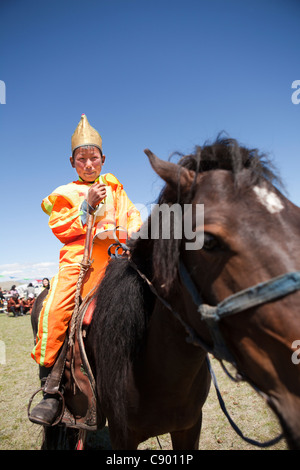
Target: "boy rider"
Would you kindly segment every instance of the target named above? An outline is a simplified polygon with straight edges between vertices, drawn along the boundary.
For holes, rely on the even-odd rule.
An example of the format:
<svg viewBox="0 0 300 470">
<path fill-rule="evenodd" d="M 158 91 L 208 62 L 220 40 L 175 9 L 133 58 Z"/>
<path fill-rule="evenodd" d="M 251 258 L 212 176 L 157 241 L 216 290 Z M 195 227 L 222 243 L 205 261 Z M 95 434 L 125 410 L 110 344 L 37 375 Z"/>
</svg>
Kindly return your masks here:
<svg viewBox="0 0 300 470">
<path fill-rule="evenodd" d="M 55 235 L 65 245 L 60 249 L 59 272 L 52 280 L 49 292 L 45 300 L 40 314 L 36 344 L 31 354 L 33 358 L 40 366 L 40 379 L 47 377 L 53 366 L 64 341 L 66 333 L 75 305 L 75 292 L 85 245 L 87 213 L 94 214 L 93 236 L 110 231 L 117 226 L 123 226 L 127 231 L 129 236 L 140 228 L 142 222 L 138 211 L 127 196 L 121 183 L 110 173 L 101 175 L 102 168 L 105 161 L 105 156 L 102 152 L 102 139 L 98 132 L 90 126 L 84 113 L 71 139 L 72 149 L 71 164 L 78 174 L 78 180 L 59 187 L 43 200 L 42 208 L 49 216 L 49 225 Z M 59 396 L 45 394 L 43 399 L 31 412 L 29 419 L 37 424 L 50 425 L 55 421 L 60 407 Z M 95 271 L 99 277 L 95 278 L 95 285 L 99 281 L 108 261 L 108 254 L 101 266 L 97 265 Z"/>
</svg>

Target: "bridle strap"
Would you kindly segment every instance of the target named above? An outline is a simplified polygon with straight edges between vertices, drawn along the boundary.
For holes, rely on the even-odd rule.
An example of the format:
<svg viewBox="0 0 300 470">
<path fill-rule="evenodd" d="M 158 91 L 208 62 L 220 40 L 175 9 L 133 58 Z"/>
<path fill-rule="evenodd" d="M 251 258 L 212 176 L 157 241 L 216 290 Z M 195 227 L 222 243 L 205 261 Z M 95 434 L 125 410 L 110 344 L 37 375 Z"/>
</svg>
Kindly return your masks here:
<svg viewBox="0 0 300 470">
<path fill-rule="evenodd" d="M 214 344 L 212 352 L 219 360 L 225 360 L 235 365 L 235 362 L 225 343 L 218 324 L 221 319 L 247 310 L 288 295 L 300 289 L 300 271 L 291 272 L 274 278 L 243 290 L 228 297 L 215 306 L 204 304 L 200 294 L 194 282 L 182 261 L 179 263 L 179 272 L 183 283 L 190 294 L 201 316 L 201 319 L 205 321 L 208 328 Z"/>
<path fill-rule="evenodd" d="M 201 306 L 199 306 L 199 312 L 205 316 L 214 316 L 216 321 L 228 316 L 236 314 L 254 307 L 257 307 L 261 305 L 292 293 L 300 289 L 300 271 L 287 273 L 243 290 L 230 296 L 218 304 L 216 308 L 209 309 L 209 311 L 202 310 Z"/>
</svg>

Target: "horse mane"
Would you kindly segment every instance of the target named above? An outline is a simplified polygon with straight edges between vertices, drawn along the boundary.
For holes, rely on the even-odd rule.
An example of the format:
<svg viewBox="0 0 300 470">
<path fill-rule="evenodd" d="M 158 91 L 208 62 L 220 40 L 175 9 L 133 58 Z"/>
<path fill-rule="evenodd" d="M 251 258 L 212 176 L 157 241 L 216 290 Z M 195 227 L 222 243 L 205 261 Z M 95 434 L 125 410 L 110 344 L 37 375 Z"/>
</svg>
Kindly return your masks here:
<svg viewBox="0 0 300 470">
<path fill-rule="evenodd" d="M 183 155 L 179 153 L 173 154 L 180 156 L 179 165 L 195 172 L 195 177 L 199 173 L 215 170 L 226 170 L 232 173 L 234 181 L 237 182 L 238 177 L 242 170 L 249 170 L 247 173 L 247 183 L 250 187 L 259 184 L 264 180 L 268 184 L 283 187 L 283 185 L 277 170 L 271 161 L 270 157 L 266 153 L 260 152 L 257 148 L 249 149 L 239 144 L 236 139 L 228 138 L 223 138 L 221 133 L 213 143 L 206 142 L 203 147 L 196 145 L 194 153 L 187 155 Z M 163 198 L 163 190 L 161 195 Z"/>
<path fill-rule="evenodd" d="M 101 400 L 114 416 L 120 429 L 126 432 L 126 386 L 130 377 L 132 364 L 136 361 L 146 341 L 147 326 L 156 299 L 144 281 L 126 258 L 117 258 L 110 261 L 98 290 L 96 308 L 92 324 L 93 348 L 96 356 L 95 367 L 99 372 L 96 377 Z M 271 163 L 265 154 L 261 154 L 255 149 L 250 150 L 241 146 L 233 139 L 224 139 L 219 136 L 214 143 L 196 147 L 194 153 L 186 156 L 180 155 L 179 165 L 195 172 L 195 183 L 197 174 L 220 169 L 230 171 L 237 183 L 241 170 L 248 169 L 248 184 L 253 185 L 258 184 L 263 180 L 270 184 L 281 183 Z M 176 239 L 171 235 L 170 239 L 146 239 L 138 238 L 129 242 L 132 260 L 138 267 L 154 284 L 159 292 L 166 297 L 172 294 L 172 287 L 177 274 L 181 240 Z M 192 200 L 195 188 L 194 183 L 187 193 L 171 195 L 168 185 L 163 188 L 158 198 L 158 204 L 169 203 L 187 203 Z M 151 215 L 146 223 L 151 227 Z"/>
<path fill-rule="evenodd" d="M 185 155 L 178 153 L 172 154 L 180 157 L 178 164 L 179 165 L 195 172 L 194 181 L 189 191 L 183 192 L 179 187 L 176 195 L 167 185 L 164 186 L 158 198 L 158 204 L 172 204 L 176 203 L 185 204 L 191 203 L 195 193 L 197 174 L 217 170 L 226 170 L 231 172 L 235 186 L 238 188 L 240 184 L 252 187 L 260 184 L 264 181 L 269 186 L 273 185 L 283 188 L 282 182 L 275 167 L 266 153 L 261 153 L 256 149 L 249 149 L 239 145 L 235 139 L 227 138 L 223 138 L 220 133 L 213 144 L 206 143 L 203 147 L 196 146 L 193 154 Z M 157 281 L 159 290 L 162 295 L 167 296 L 172 294 L 172 287 L 178 271 L 178 262 L 181 244 L 181 240 L 175 239 L 171 230 L 170 239 L 166 239 L 160 238 L 153 241 L 152 253 L 153 275 L 153 282 Z M 247 170 L 246 177 L 239 178 L 242 173 L 245 177 L 243 170 Z M 151 226 L 151 215 L 148 220 L 148 225 Z"/>
<path fill-rule="evenodd" d="M 149 318 L 153 309 L 154 299 L 148 287 L 126 258 L 111 259 L 106 269 L 105 275 L 98 289 L 96 307 L 91 326 L 92 334 L 92 349 L 94 353 L 94 367 L 100 372 L 96 374 L 97 387 L 100 392 L 101 402 L 105 403 L 105 411 L 109 410 L 113 415 L 119 429 L 126 435 L 125 425 L 126 421 L 126 383 L 131 372 L 130 368 L 135 359 L 140 353 L 144 343 Z"/>
</svg>

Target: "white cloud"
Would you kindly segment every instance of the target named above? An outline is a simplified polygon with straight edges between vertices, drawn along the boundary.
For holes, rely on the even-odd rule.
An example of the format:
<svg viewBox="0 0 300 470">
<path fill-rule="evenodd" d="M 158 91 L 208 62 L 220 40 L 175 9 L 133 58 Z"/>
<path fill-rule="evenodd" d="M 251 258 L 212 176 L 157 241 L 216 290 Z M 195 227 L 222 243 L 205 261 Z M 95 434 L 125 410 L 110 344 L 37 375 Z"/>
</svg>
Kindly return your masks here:
<svg viewBox="0 0 300 470">
<path fill-rule="evenodd" d="M 58 263 L 54 262 L 46 262 L 48 261 L 31 264 L 29 263 L 25 264 L 17 263 L 6 264 L 0 265 L 0 276 L 2 281 L 13 279 L 17 280 L 28 279 L 41 279 L 44 277 L 50 278 L 54 276 L 58 270 Z"/>
</svg>

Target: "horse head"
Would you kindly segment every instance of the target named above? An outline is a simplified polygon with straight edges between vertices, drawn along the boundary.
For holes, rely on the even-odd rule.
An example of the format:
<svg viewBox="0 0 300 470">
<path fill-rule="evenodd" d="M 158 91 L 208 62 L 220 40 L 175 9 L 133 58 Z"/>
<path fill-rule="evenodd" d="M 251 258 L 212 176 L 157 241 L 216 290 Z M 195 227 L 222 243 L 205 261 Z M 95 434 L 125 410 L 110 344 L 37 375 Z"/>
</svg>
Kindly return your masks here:
<svg viewBox="0 0 300 470">
<path fill-rule="evenodd" d="M 193 217 L 194 234 L 203 233 L 203 246 L 197 250 L 186 249 L 182 239 L 178 249 L 177 271 L 177 301 L 183 318 L 194 330 L 209 350 L 213 350 L 215 339 L 191 297 L 191 293 L 178 274 L 178 270 L 181 261 L 189 274 L 193 287 L 201 296 L 203 303 L 213 307 L 235 294 L 288 273 L 297 272 L 300 268 L 299 238 L 300 234 L 300 209 L 284 196 L 278 188 L 280 182 L 266 157 L 255 151 L 239 146 L 236 141 L 218 139 L 214 144 L 196 148 L 195 154 L 183 157 L 178 164 L 161 160 L 148 150 L 145 151 L 155 172 L 167 183 L 161 197 L 160 202 L 188 204 L 194 207 L 200 204 L 204 205 L 204 224 Z M 290 447 L 300 448 L 300 363 L 295 350 L 300 344 L 300 327 L 299 314 L 300 292 L 296 289 L 289 293 L 284 293 L 256 305 L 245 306 L 240 313 L 221 318 L 218 327 L 223 341 L 239 372 L 264 394 L 270 406 L 278 416 Z"/>
</svg>

